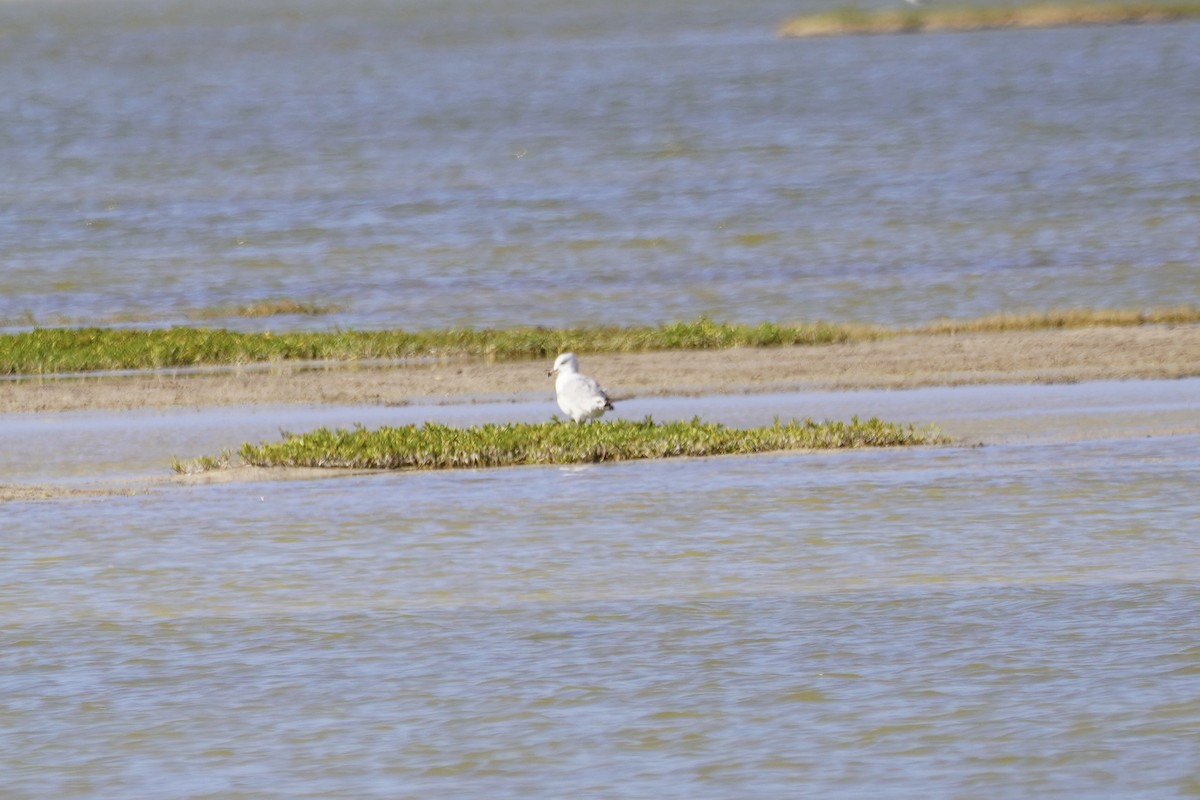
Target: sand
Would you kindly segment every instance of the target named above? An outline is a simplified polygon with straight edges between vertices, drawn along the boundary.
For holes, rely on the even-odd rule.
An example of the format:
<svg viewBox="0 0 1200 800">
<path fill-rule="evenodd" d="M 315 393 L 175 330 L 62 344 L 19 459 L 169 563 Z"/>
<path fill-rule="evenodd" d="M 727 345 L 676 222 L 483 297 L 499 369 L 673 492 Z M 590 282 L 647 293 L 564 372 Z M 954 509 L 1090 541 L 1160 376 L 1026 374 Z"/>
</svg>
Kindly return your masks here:
<svg viewBox="0 0 1200 800">
<path fill-rule="evenodd" d="M 617 400 L 639 396 L 690 395 L 858 388 L 895 388 L 992 383 L 1074 382 L 1107 379 L 1167 379 L 1200 375 L 1200 325 L 1180 325 L 908 336 L 873 342 L 817 346 L 647 353 L 580 355 L 582 372 L 595 376 Z M 552 359 L 491 363 L 476 359 L 452 359 L 429 363 L 319 366 L 282 364 L 201 374 L 163 373 L 65 378 L 31 378 L 0 383 L 0 413 L 275 404 L 402 405 L 507 400 L 520 401 L 553 396 L 553 381 L 546 374 Z"/>
</svg>

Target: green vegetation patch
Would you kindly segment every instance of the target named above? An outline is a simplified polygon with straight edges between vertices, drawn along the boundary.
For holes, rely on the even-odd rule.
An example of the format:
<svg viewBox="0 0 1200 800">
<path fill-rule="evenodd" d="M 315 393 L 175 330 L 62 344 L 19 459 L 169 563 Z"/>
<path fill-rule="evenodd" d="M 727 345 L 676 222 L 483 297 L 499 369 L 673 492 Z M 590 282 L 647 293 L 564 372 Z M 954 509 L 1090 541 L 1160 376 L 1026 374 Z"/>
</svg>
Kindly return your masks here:
<svg viewBox="0 0 1200 800">
<path fill-rule="evenodd" d="M 564 328 L 524 327 L 505 329 L 455 329 L 412 332 L 400 330 L 372 331 L 341 330 L 312 332 L 246 332 L 182 326 L 164 329 L 86 328 L 42 328 L 0 335 L 0 374 L 25 375 L 301 361 L 339 361 L 462 356 L 509 360 L 552 357 L 562 352 L 593 353 L 637 352 L 831 344 L 882 339 L 908 334 L 942 335 L 956 333 L 1155 324 L 1192 324 L 1200 322 L 1200 307 L 1181 306 L 1150 309 L 1068 309 L 1026 314 L 997 315 L 966 321 L 940 320 L 923 326 L 896 328 L 851 323 L 743 324 L 717 322 L 706 318 L 657 326 Z"/>
<path fill-rule="evenodd" d="M 865 327 L 831 325 L 823 323 L 784 326 L 770 323 L 747 325 L 720 323 L 704 318 L 656 327 L 610 327 L 555 329 L 536 327 L 504 329 L 457 329 L 417 332 L 400 331 L 248 332 L 186 327 L 163 329 L 73 328 L 39 328 L 30 331 L 0 335 L 0 374 L 48 374 L 105 370 L 186 367 L 217 364 L 233 365 L 277 361 L 389 359 L 410 357 L 479 356 L 504 359 L 543 358 L 573 349 L 582 352 L 626 352 L 831 343 L 867 336 Z"/>
<path fill-rule="evenodd" d="M 1179 0 L 1175 2 L 1142 2 L 1045 2 L 1022 5 L 980 6 L 943 6 L 867 9 L 848 7 L 794 17 L 779 25 L 778 34 L 785 37 L 805 37 L 862 34 L 885 34 L 931 31 L 962 31 L 1007 28 L 1041 28 L 1081 25 L 1139 24 L 1169 22 L 1200 17 L 1200 3 L 1195 0 Z"/>
<path fill-rule="evenodd" d="M 769 451 L 904 446 L 947 443 L 948 439 L 937 430 L 855 417 L 851 422 L 796 420 L 767 427 L 738 429 L 694 419 L 690 422 L 616 421 L 581 425 L 563 422 L 491 424 L 462 428 L 433 423 L 376 429 L 320 429 L 304 434 L 284 433 L 282 441 L 243 444 L 237 454 L 242 463 L 254 466 L 371 469 L 442 469 L 532 465 L 576 464 L 639 459 L 760 453 Z M 223 452 L 220 456 L 173 462 L 176 472 L 190 473 L 235 466 L 233 453 Z"/>
<path fill-rule="evenodd" d="M 1144 309 L 1057 309 L 1041 312 L 995 314 L 967 320 L 940 319 L 910 330 L 912 334 L 941 335 L 964 333 L 996 333 L 1010 331 L 1021 331 L 1110 327 L 1135 327 L 1145 325 L 1194 324 L 1200 321 L 1200 308 L 1192 306 L 1179 306 Z"/>
</svg>

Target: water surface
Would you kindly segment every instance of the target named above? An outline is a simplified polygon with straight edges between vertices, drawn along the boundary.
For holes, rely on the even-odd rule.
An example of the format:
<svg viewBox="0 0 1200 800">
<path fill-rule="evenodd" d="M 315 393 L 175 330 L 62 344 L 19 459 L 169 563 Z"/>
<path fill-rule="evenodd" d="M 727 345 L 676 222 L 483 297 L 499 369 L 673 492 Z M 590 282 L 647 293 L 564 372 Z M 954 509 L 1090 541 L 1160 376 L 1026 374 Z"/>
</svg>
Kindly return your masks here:
<svg viewBox="0 0 1200 800">
<path fill-rule="evenodd" d="M 468 0 L 379 0 L 185 4 L 171 0 L 8 2 L 0 10 L 0 251 L 0 322 L 188 321 L 187 312 L 281 296 L 341 306 L 343 312 L 320 319 L 209 320 L 239 326 L 407 327 L 658 323 L 705 314 L 737 321 L 820 319 L 902 323 L 1058 306 L 1129 306 L 1197 302 L 1200 214 L 1200 24 L 791 41 L 774 38 L 773 25 L 804 6 L 773 0 L 731 6 L 718 0 L 590 3 L 579 0 L 527 0 L 483 7 Z"/>
<path fill-rule="evenodd" d="M 10 797 L 676 797 L 819 796 L 1164 797 L 1196 794 L 1195 732 L 1200 722 L 1200 508 L 1196 381 L 647 400 L 649 410 L 753 421 L 784 408 L 875 408 L 891 419 L 923 409 L 958 434 L 990 432 L 989 445 L 360 476 L 160 488 L 135 496 L 4 504 L 0 545 L 0 768 Z M 272 420 L 298 426 L 354 416 L 369 424 L 408 414 L 467 422 L 500 415 L 545 418 L 546 403 L 408 409 L 268 409 L 161 415 L 125 413 L 6 419 L 19 432 L 54 423 L 84 463 L 134 473 L 148 466 L 131 454 L 269 429 Z M 66 460 L 47 459 L 43 480 L 78 481 Z M 84 445 L 90 437 L 118 444 L 108 453 Z"/>
</svg>

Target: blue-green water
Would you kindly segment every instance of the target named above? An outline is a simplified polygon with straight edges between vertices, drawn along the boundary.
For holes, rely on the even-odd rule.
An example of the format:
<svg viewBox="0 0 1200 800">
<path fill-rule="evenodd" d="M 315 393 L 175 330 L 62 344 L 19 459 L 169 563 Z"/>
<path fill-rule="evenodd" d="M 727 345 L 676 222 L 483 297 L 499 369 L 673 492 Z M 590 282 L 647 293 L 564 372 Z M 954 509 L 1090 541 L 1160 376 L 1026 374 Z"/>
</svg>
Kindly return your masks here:
<svg viewBox="0 0 1200 800">
<path fill-rule="evenodd" d="M 901 323 L 1061 306 L 1137 306 L 1196 302 L 1200 294 L 1200 24 L 790 41 L 775 38 L 774 25 L 805 5 L 787 2 L 519 0 L 498 5 L 459 0 L 331 0 L 185 3 L 172 0 L 16 0 L 0 7 L 0 324 L 188 321 L 188 312 L 281 297 L 340 306 L 343 312 L 318 319 L 271 319 L 268 325 L 377 327 L 664 322 L 704 314 L 739 321 L 821 319 Z M 262 325 L 253 321 L 216 319 L 212 324 Z"/>
</svg>

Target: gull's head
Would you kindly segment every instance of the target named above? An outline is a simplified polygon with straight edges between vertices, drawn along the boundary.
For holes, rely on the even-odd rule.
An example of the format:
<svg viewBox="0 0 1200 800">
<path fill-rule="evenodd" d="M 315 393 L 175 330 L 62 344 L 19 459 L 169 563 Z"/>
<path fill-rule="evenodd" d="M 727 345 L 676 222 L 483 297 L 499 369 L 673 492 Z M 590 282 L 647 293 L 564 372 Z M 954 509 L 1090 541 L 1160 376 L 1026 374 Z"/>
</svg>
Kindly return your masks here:
<svg viewBox="0 0 1200 800">
<path fill-rule="evenodd" d="M 547 374 L 552 377 L 560 372 L 578 372 L 578 364 L 577 359 L 574 353 L 568 352 L 558 356 L 554 363 L 553 367 Z"/>
</svg>

